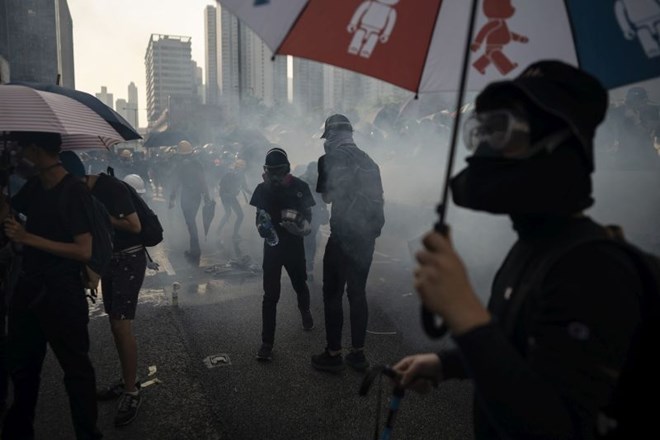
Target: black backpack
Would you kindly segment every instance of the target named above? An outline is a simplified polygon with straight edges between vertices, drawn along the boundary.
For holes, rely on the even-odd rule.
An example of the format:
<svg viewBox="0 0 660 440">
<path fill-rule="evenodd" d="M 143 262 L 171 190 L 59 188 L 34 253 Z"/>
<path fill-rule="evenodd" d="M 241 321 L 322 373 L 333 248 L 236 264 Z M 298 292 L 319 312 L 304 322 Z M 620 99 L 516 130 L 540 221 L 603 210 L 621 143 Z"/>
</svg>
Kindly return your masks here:
<svg viewBox="0 0 660 440">
<path fill-rule="evenodd" d="M 366 235 L 378 238 L 385 223 L 383 189 L 379 166 L 364 152 L 352 144 L 338 146 L 337 150 L 347 155 L 351 164 L 353 165 L 351 189 L 348 196 L 350 200 L 346 213 L 351 219 L 351 227 L 355 229 L 359 235 Z"/>
<path fill-rule="evenodd" d="M 157 216 L 144 200 L 131 185 L 120 179 L 116 179 L 121 183 L 127 188 L 131 196 L 133 204 L 141 224 L 141 230 L 140 234 L 141 242 L 145 247 L 153 247 L 163 241 L 163 234 L 164 230 Z M 115 179 L 114 170 L 112 167 L 107 167 L 107 174 Z M 147 254 L 150 260 L 152 258 Z"/>
<path fill-rule="evenodd" d="M 158 217 L 131 185 L 125 182 L 121 181 L 123 185 L 127 188 L 131 196 L 133 204 L 136 210 L 141 226 L 140 238 L 142 244 L 146 247 L 151 247 L 155 246 L 163 241 L 163 233 L 164 231 Z"/>
<path fill-rule="evenodd" d="M 629 257 L 639 274 L 643 290 L 640 300 L 642 315 L 642 321 L 634 336 L 610 403 L 606 407 L 601 409 L 602 432 L 597 433 L 597 438 L 612 440 L 617 439 L 660 438 L 660 430 L 656 422 L 656 404 L 647 402 L 644 397 L 648 397 L 650 402 L 660 395 L 660 358 L 657 354 L 657 348 L 660 337 L 660 257 L 644 251 L 625 240 L 621 228 L 609 225 L 606 229 L 608 237 L 598 236 L 575 236 L 557 243 L 545 256 L 544 261 L 524 283 L 528 286 L 542 286 L 545 278 L 562 257 L 581 246 L 604 243 L 620 250 Z M 506 331 L 511 331 L 526 298 L 534 292 L 533 288 L 518 290 L 511 300 L 510 309 L 502 323 Z"/>
<path fill-rule="evenodd" d="M 98 287 L 101 278 L 106 271 L 110 262 L 113 252 L 113 248 L 114 230 L 112 226 L 109 213 L 103 204 L 89 192 L 90 201 L 89 208 L 86 212 L 92 237 L 92 254 L 90 260 L 85 266 L 85 270 L 82 275 L 83 277 L 84 287 L 95 292 Z M 62 191 L 62 195 L 59 202 L 60 210 L 60 214 L 65 222 L 67 218 L 66 201 L 66 196 L 71 187 L 76 184 L 85 185 L 70 175 L 67 175 Z"/>
</svg>

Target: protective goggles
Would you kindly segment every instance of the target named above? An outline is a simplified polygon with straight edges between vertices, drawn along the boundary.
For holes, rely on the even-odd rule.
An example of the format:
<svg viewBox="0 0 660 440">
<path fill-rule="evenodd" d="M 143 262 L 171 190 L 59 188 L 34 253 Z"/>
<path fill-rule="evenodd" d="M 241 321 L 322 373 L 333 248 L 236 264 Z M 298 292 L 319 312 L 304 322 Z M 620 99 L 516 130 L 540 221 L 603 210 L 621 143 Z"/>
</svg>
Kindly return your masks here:
<svg viewBox="0 0 660 440">
<path fill-rule="evenodd" d="M 467 118 L 464 124 L 463 131 L 464 142 L 469 151 L 476 152 L 477 148 L 482 145 L 486 145 L 494 153 L 505 154 L 507 150 L 513 147 L 512 140 L 519 140 L 522 135 L 528 136 L 530 132 L 529 122 L 508 110 L 497 110 L 495 111 L 473 113 Z"/>
<path fill-rule="evenodd" d="M 283 177 L 288 174 L 290 169 L 288 165 L 280 165 L 276 166 L 264 166 L 263 168 L 265 172 L 272 176 L 276 176 Z"/>
</svg>

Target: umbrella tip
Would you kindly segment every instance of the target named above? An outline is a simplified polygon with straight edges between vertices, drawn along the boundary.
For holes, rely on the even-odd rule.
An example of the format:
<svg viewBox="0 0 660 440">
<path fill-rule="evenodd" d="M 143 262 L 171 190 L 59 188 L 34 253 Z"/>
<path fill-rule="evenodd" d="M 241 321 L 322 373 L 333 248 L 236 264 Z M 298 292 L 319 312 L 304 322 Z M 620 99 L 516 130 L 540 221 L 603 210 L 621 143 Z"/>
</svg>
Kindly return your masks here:
<svg viewBox="0 0 660 440">
<path fill-rule="evenodd" d="M 417 100 L 419 99 L 419 97 L 418 93 L 415 93 L 414 99 Z"/>
<path fill-rule="evenodd" d="M 271 57 L 271 61 L 275 61 L 275 55 L 274 53 Z"/>
</svg>

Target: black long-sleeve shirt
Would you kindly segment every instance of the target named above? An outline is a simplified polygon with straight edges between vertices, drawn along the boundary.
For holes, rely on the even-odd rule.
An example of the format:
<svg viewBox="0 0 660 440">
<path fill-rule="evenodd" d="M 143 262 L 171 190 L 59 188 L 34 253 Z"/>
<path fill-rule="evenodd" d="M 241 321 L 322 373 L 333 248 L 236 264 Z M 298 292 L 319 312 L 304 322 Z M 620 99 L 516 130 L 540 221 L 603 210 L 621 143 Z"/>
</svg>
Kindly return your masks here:
<svg viewBox="0 0 660 440">
<path fill-rule="evenodd" d="M 442 360 L 444 378 L 470 378 L 475 384 L 475 438 L 480 439 L 588 439 L 593 437 L 598 412 L 610 399 L 620 370 L 626 358 L 631 339 L 640 319 L 639 298 L 642 286 L 635 266 L 621 250 L 602 244 L 585 245 L 573 250 L 553 266 L 541 287 L 526 301 L 516 317 L 512 333 L 508 335 L 498 319 L 505 320 L 509 301 L 519 286 L 506 273 L 506 264 L 522 264 L 533 259 L 567 228 L 592 228 L 597 226 L 588 219 L 576 219 L 557 229 L 542 231 L 520 239 L 500 271 L 493 287 L 489 308 L 494 317 L 493 322 L 455 338 L 457 349 L 439 354 Z"/>
</svg>

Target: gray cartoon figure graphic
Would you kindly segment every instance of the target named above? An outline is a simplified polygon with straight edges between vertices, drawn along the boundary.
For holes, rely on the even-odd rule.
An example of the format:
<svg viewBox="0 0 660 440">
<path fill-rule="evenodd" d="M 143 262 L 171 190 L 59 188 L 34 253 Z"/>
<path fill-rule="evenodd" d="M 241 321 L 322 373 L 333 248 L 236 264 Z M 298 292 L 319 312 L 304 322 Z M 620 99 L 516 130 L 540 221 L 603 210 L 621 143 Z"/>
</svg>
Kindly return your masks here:
<svg viewBox="0 0 660 440">
<path fill-rule="evenodd" d="M 370 57 L 378 41 L 385 43 L 388 41 L 395 24 L 397 16 L 396 11 L 393 6 L 397 4 L 400 0 L 368 0 L 361 3 L 355 12 L 347 28 L 348 33 L 355 34 L 348 49 L 349 54 L 358 55 L 365 58 Z"/>
<path fill-rule="evenodd" d="M 660 1 L 656 0 L 617 0 L 614 6 L 616 18 L 625 38 L 629 40 L 638 39 L 648 58 L 652 58 L 660 55 Z"/>
</svg>

